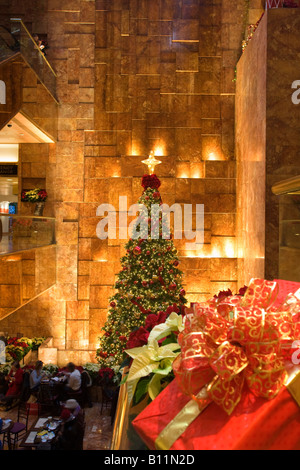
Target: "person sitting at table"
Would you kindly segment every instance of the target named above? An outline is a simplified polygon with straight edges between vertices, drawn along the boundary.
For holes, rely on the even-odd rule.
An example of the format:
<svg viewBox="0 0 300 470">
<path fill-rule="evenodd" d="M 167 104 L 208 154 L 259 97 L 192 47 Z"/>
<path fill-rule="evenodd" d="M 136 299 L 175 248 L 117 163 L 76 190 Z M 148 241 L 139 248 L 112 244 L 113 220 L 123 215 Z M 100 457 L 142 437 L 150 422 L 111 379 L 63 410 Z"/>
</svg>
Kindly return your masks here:
<svg viewBox="0 0 300 470">
<path fill-rule="evenodd" d="M 79 424 L 76 418 L 74 417 L 69 409 L 65 407 L 62 411 L 61 416 L 60 416 L 63 422 L 62 428 L 59 432 L 56 440 L 53 445 L 53 450 L 83 450 L 83 434 Z"/>
<path fill-rule="evenodd" d="M 80 390 L 81 386 L 81 374 L 79 370 L 75 367 L 74 363 L 71 362 L 67 364 L 67 373 L 64 374 L 68 376 L 68 380 L 67 383 L 64 387 L 64 391 L 67 393 L 75 392 Z"/>
<path fill-rule="evenodd" d="M 23 380 L 23 371 L 18 361 L 14 361 L 12 365 L 11 369 L 9 373 L 5 378 L 5 379 L 8 384 L 8 388 L 4 396 L 0 397 L 0 405 L 6 405 L 5 411 L 9 411 L 11 409 L 13 401 L 20 396 L 22 388 Z"/>
<path fill-rule="evenodd" d="M 78 402 L 74 399 L 70 399 L 65 402 L 64 409 L 68 409 L 70 410 L 72 415 L 77 421 L 79 425 L 83 430 L 84 428 L 84 423 L 85 419 L 84 416 L 84 412 Z"/>
<path fill-rule="evenodd" d="M 39 360 L 35 363 L 35 367 L 32 371 L 30 375 L 30 392 L 34 395 L 36 395 L 39 389 L 41 381 L 46 375 L 42 370 L 43 366 L 43 362 Z"/>
</svg>

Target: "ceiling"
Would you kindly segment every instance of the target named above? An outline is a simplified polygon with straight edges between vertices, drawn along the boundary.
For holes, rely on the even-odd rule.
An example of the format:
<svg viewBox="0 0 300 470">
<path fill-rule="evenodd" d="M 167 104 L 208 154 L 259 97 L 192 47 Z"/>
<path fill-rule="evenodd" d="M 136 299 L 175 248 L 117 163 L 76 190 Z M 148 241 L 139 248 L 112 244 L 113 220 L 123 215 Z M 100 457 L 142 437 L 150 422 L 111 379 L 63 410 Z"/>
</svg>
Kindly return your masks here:
<svg viewBox="0 0 300 470">
<path fill-rule="evenodd" d="M 23 114 L 24 113 L 19 112 L 11 119 L 9 123 L 2 128 L 0 132 L 0 144 L 5 144 L 12 143 L 10 144 L 31 143 L 53 143 L 54 141 L 52 138 L 39 128 L 36 124 Z"/>
</svg>

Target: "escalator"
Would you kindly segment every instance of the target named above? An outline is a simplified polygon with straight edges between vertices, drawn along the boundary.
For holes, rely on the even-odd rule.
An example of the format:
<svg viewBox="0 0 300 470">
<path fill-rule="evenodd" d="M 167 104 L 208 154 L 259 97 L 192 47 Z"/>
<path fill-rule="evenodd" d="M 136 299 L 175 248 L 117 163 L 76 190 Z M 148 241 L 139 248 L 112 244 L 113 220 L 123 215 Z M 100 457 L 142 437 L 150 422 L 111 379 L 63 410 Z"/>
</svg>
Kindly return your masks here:
<svg viewBox="0 0 300 470">
<path fill-rule="evenodd" d="M 38 45 L 24 24 L 21 19 L 11 19 L 11 32 L 5 27 L 0 25 L 0 81 L 1 79 L 1 66 L 9 61 L 20 60 L 26 65 L 31 68 L 40 82 L 46 89 L 56 103 L 59 103 L 56 94 L 56 74 L 51 65 Z"/>
</svg>

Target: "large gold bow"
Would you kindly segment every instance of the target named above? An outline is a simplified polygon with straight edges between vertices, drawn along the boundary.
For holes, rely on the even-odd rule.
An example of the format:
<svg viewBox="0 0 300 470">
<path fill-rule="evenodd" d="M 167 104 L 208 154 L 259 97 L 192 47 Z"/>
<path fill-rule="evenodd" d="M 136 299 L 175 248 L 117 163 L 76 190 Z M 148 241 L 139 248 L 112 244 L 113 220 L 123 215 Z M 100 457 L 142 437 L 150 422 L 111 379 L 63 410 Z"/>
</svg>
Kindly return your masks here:
<svg viewBox="0 0 300 470">
<path fill-rule="evenodd" d="M 184 392 L 196 400 L 200 408 L 212 401 L 222 407 L 230 415 L 241 398 L 245 383 L 254 395 L 270 399 L 274 398 L 284 384 L 287 377 L 286 364 L 286 352 L 290 350 L 293 341 L 300 337 L 299 318 L 300 300 L 296 297 L 290 294 L 282 305 L 276 307 L 275 302 L 278 292 L 278 283 L 259 279 L 252 279 L 244 297 L 238 296 L 227 297 L 219 302 L 213 303 L 195 304 L 193 317 L 187 319 L 184 331 L 179 336 L 178 340 L 181 347 L 181 353 L 172 364 L 176 378 Z"/>
</svg>

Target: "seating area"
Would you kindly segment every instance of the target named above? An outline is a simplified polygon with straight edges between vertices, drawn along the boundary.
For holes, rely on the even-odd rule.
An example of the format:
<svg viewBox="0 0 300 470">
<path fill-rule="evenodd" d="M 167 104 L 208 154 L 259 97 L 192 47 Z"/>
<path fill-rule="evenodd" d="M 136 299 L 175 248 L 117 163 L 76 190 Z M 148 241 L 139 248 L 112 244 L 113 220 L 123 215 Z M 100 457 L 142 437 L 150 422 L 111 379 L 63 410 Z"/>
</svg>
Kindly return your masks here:
<svg viewBox="0 0 300 470">
<path fill-rule="evenodd" d="M 112 437 L 113 427 L 111 423 L 110 408 L 108 407 L 101 413 L 101 402 L 93 402 L 93 408 L 84 408 L 85 414 L 85 431 L 83 439 L 83 450 L 108 450 L 110 447 Z M 25 425 L 26 432 L 28 432 L 36 421 L 37 417 L 37 410 L 32 407 L 28 410 L 28 417 L 23 418 L 23 415 L 18 417 L 18 407 L 16 407 L 7 412 L 0 412 L 0 415 L 3 421 L 11 419 L 13 423 L 19 422 Z M 11 439 L 11 445 L 16 451 L 21 449 L 19 446 L 22 437 L 19 433 L 19 438 L 14 445 L 13 439 Z M 9 446 L 6 438 L 3 446 L 3 450 L 8 450 Z M 0 432 L 0 441 L 3 441 L 3 433 Z"/>
<path fill-rule="evenodd" d="M 40 417 L 50 417 L 60 418 L 67 400 L 75 400 L 80 406 L 83 411 L 85 421 L 84 425 L 83 448 L 87 448 L 90 442 L 89 435 L 92 434 L 93 450 L 96 444 L 100 449 L 108 449 L 110 444 L 118 391 L 114 390 L 109 393 L 100 386 L 96 387 L 98 393 L 91 394 L 92 381 L 86 369 L 80 372 L 81 386 L 79 390 L 73 391 L 65 390 L 66 376 L 61 372 L 53 377 L 45 376 L 37 390 L 33 392 L 30 388 L 30 376 L 32 370 L 23 370 L 23 380 L 19 395 L 14 397 L 9 406 L 0 406 L 0 417 L 3 423 L 0 427 L 0 449 L 7 450 L 17 450 L 24 447 L 25 438 L 27 439 L 32 428 Z M 45 451 L 48 446 L 44 445 Z"/>
</svg>

